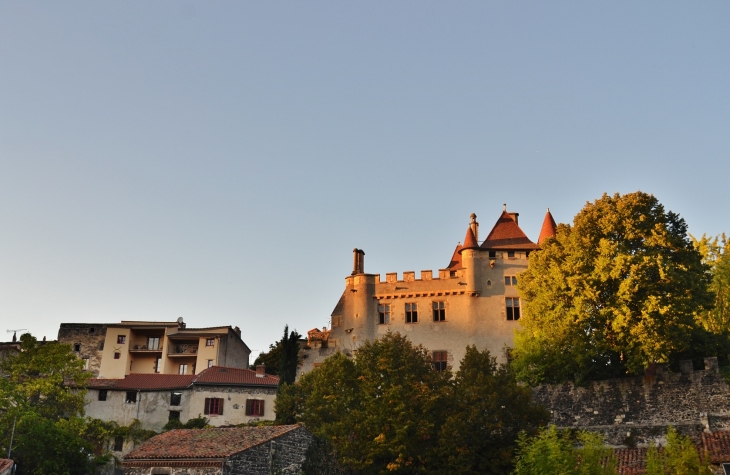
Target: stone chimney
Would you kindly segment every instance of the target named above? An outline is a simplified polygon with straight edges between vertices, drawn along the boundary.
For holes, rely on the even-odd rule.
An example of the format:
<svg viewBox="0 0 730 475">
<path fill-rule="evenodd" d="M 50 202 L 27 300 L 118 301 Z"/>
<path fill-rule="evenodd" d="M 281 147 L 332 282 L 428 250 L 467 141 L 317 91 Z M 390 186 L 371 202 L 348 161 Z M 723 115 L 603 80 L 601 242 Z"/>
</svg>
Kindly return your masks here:
<svg viewBox="0 0 730 475">
<path fill-rule="evenodd" d="M 239 337 L 240 339 L 241 337 L 241 331 L 239 327 L 237 326 L 235 326 L 233 330 Z"/>
<path fill-rule="evenodd" d="M 265 377 L 265 365 L 263 364 L 261 364 L 256 366 L 256 377 L 261 378 Z"/>
<path fill-rule="evenodd" d="M 518 219 L 519 213 L 515 212 L 510 212 L 508 213 L 516 224 L 520 224 L 518 222 Z"/>
<path fill-rule="evenodd" d="M 363 250 L 355 248 L 353 251 L 353 271 L 351 275 L 364 274 L 364 256 L 365 254 Z"/>
</svg>

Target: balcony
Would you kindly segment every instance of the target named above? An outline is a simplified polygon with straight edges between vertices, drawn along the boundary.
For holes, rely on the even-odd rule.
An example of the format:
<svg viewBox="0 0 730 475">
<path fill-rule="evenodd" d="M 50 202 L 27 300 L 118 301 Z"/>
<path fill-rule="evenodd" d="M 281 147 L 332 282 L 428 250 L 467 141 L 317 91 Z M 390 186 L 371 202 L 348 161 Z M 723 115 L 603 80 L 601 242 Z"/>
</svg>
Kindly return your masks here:
<svg viewBox="0 0 730 475">
<path fill-rule="evenodd" d="M 197 356 L 198 348 L 197 342 L 196 344 L 171 344 L 167 353 L 168 357 L 192 357 Z"/>
<path fill-rule="evenodd" d="M 150 347 L 146 344 L 136 344 L 130 345 L 129 352 L 132 353 L 162 353 L 163 349 L 163 345 L 153 345 L 153 347 Z"/>
</svg>

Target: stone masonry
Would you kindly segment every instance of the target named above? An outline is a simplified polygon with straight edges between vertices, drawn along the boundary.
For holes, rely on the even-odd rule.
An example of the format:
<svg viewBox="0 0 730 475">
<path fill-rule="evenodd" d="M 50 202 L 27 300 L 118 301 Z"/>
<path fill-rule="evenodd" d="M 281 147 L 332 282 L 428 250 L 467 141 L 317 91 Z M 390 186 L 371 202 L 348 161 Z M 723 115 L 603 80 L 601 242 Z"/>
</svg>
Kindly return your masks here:
<svg viewBox="0 0 730 475">
<path fill-rule="evenodd" d="M 539 386 L 532 391 L 535 401 L 547 407 L 551 414 L 551 422 L 561 428 L 579 429 L 602 433 L 611 445 L 647 444 L 650 440 L 661 443 L 669 425 L 675 427 L 679 432 L 690 436 L 698 443 L 702 432 L 730 429 L 730 388 L 720 374 L 716 358 L 705 358 L 705 370 L 693 371 L 691 361 L 682 361 L 680 373 L 671 373 L 665 365 L 655 365 L 642 377 L 615 379 L 593 382 L 585 387 L 577 387 L 571 383 Z"/>
</svg>

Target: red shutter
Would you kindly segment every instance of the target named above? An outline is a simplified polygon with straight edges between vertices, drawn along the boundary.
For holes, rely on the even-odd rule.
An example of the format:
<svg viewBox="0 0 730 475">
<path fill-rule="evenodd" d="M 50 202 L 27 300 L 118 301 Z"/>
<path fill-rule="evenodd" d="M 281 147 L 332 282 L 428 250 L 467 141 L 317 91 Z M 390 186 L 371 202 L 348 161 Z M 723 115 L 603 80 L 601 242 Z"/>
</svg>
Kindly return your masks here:
<svg viewBox="0 0 730 475">
<path fill-rule="evenodd" d="M 260 403 L 260 410 L 258 415 L 261 416 L 265 415 L 264 414 L 264 400 L 261 400 Z"/>
<path fill-rule="evenodd" d="M 219 401 L 219 405 L 217 414 L 222 415 L 223 415 L 223 409 L 224 399 L 220 398 Z"/>
<path fill-rule="evenodd" d="M 206 415 L 208 415 L 210 411 L 209 412 L 210 402 L 210 398 L 205 398 L 204 413 Z"/>
<path fill-rule="evenodd" d="M 246 401 L 246 415 L 251 415 L 251 412 L 252 400 L 248 399 Z"/>
</svg>

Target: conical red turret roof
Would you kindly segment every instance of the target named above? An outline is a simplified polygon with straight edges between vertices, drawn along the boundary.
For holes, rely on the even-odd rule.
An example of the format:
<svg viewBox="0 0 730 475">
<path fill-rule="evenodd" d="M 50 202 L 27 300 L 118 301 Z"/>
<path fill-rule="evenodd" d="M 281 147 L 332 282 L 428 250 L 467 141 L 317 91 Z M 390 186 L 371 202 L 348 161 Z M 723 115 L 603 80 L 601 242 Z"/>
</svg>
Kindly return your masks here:
<svg viewBox="0 0 730 475">
<path fill-rule="evenodd" d="M 467 230 L 462 249 L 470 249 L 477 248 L 479 247 L 475 236 L 473 231 L 471 227 L 470 226 Z"/>
<path fill-rule="evenodd" d="M 453 270 L 460 269 L 462 266 L 462 261 L 460 252 L 462 249 L 461 243 L 458 243 L 455 249 L 450 262 L 447 268 Z"/>
<path fill-rule="evenodd" d="M 530 250 L 539 249 L 539 246 L 531 241 L 520 228 L 508 211 L 503 211 L 497 222 L 481 246 L 482 249 L 526 250 Z"/>
<path fill-rule="evenodd" d="M 557 226 L 548 207 L 544 220 L 538 240 L 538 245 L 542 245 L 543 241 L 549 238 L 556 236 L 556 230 Z"/>
</svg>

